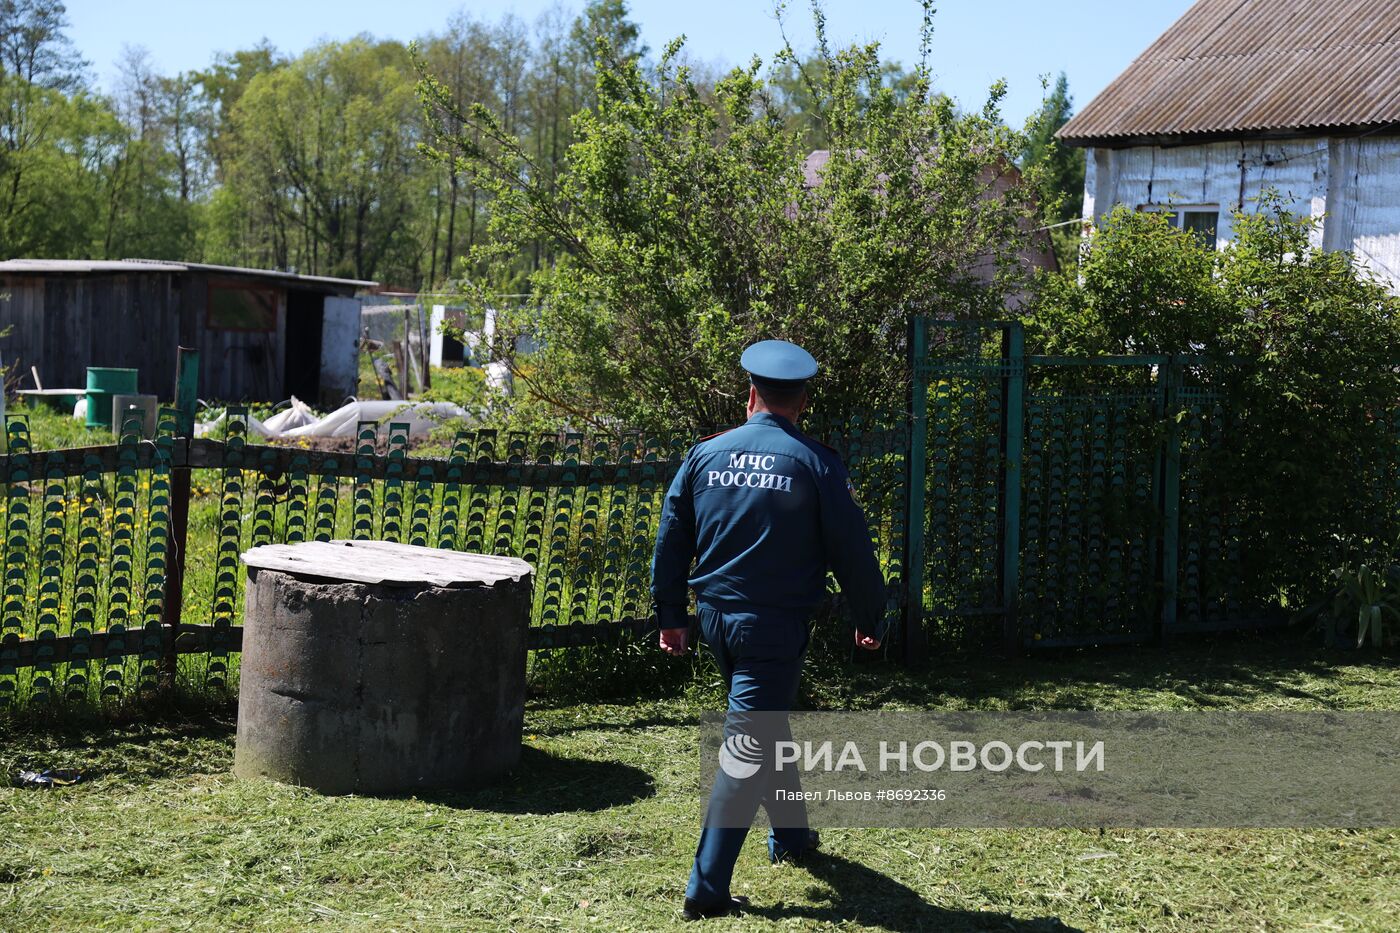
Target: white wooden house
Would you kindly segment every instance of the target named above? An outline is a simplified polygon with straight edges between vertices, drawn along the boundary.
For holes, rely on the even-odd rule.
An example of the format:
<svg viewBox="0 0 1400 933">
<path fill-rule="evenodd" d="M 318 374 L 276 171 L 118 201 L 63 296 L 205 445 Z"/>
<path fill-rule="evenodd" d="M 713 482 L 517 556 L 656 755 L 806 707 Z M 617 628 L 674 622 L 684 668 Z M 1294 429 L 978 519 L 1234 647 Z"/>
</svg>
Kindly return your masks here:
<svg viewBox="0 0 1400 933">
<path fill-rule="evenodd" d="M 1400 3 L 1393 0 L 1200 0 L 1059 132 L 1063 143 L 1088 148 L 1083 217 L 1097 223 L 1116 205 L 1170 212 L 1177 223 L 1221 245 L 1232 237 L 1232 213 L 1252 210 L 1265 189 L 1277 189 L 1295 214 L 1319 219 L 1316 244 L 1331 249 L 1347 249 L 1400 290 Z"/>
</svg>

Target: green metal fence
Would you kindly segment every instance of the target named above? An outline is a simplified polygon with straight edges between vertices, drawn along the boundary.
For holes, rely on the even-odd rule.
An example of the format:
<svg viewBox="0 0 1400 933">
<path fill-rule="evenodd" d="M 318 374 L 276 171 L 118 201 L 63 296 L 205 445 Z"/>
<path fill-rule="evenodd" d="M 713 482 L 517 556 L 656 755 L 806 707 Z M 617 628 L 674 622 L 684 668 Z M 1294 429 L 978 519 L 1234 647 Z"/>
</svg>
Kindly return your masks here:
<svg viewBox="0 0 1400 933">
<path fill-rule="evenodd" d="M 141 444 L 136 424 L 126 425 L 120 444 L 108 449 L 52 453 L 30 452 L 26 421 L 10 416 L 5 425 L 8 455 L 4 458 L 3 589 L 0 593 L 0 705 L 15 705 L 28 700 L 113 698 L 157 687 L 164 652 L 162 618 L 170 535 L 170 475 L 173 423 L 166 421 L 157 444 Z"/>
<path fill-rule="evenodd" d="M 911 331 L 914 383 L 909 514 L 924 518 L 911 524 L 908 622 L 911 646 L 932 639 L 973 646 L 999 643 L 1008 649 L 1127 642 L 1278 621 L 1269 606 L 1238 593 L 1237 568 L 1241 535 L 1240 511 L 1216 493 L 1204 464 L 1210 451 L 1227 441 L 1230 414 L 1204 362 L 1193 357 L 1141 356 L 1070 358 L 1027 355 L 1018 323 L 919 321 Z"/>
<path fill-rule="evenodd" d="M 445 459 L 412 458 L 406 426 L 362 424 L 352 446 L 338 452 L 249 443 L 245 413 L 232 409 L 226 438 L 187 440 L 189 414 L 163 408 L 156 441 L 142 441 L 138 423 L 127 423 L 118 444 L 77 450 L 31 451 L 23 416 L 8 417 L 1 465 L 4 592 L 0 592 L 0 704 L 119 701 L 177 683 L 218 691 L 236 686 L 244 579 L 239 553 L 261 544 L 335 538 L 377 539 L 521 557 L 536 567 L 530 646 L 541 651 L 609 643 L 652 626 L 648 568 L 663 494 L 697 432 L 531 435 L 482 430 L 460 433 Z M 1228 442 L 1233 416 L 1214 370 L 1199 358 L 1158 356 L 1060 358 L 1026 355 L 1020 326 L 1013 323 L 916 321 L 909 334 L 913 387 L 910 410 L 803 426 L 844 454 L 859 492 L 889 586 L 888 611 L 898 652 L 917 658 L 933 640 L 941 646 L 1027 648 L 1137 641 L 1273 621 L 1278 613 L 1243 587 L 1240 551 L 1251 517 L 1222 492 L 1210 456 Z M 1372 484 L 1400 488 L 1394 464 Z"/>
<path fill-rule="evenodd" d="M 375 539 L 521 557 L 536 568 L 529 644 L 538 651 L 611 643 L 652 626 L 648 572 L 663 495 L 697 432 L 535 435 L 479 430 L 458 434 L 446 459 L 411 458 L 406 425 L 361 423 L 352 450 L 333 452 L 249 443 L 245 411 L 231 409 L 227 436 L 219 441 L 176 438 L 178 413 L 165 408 L 157 441 L 142 441 L 137 421 L 129 422 L 116 445 L 75 450 L 31 451 L 24 416 L 6 419 L 7 455 L 0 458 L 3 489 L 4 583 L 0 601 L 0 704 L 117 702 L 176 683 L 211 692 L 236 688 L 245 574 L 238 555 L 261 544 L 342 538 Z M 864 495 L 873 537 L 890 581 L 889 612 L 900 612 L 908 426 L 900 419 L 871 418 L 813 431 L 843 452 Z"/>
</svg>

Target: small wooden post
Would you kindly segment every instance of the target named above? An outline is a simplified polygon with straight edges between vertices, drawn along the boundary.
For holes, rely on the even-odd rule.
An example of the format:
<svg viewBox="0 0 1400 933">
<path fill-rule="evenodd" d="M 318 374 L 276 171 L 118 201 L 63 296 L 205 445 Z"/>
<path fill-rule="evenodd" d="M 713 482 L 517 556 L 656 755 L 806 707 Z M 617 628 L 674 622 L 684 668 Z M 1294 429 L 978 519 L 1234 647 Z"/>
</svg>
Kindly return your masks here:
<svg viewBox="0 0 1400 933">
<path fill-rule="evenodd" d="M 175 406 L 180 412 L 181 419 L 177 432 L 178 437 L 193 438 L 196 412 L 199 365 L 199 350 L 190 348 L 177 347 L 177 367 L 175 391 Z"/>
<path fill-rule="evenodd" d="M 182 611 L 183 589 L 191 482 L 191 472 L 188 462 L 189 439 L 193 438 L 197 396 L 199 353 L 196 349 L 179 347 L 177 351 L 177 368 L 175 386 L 175 407 L 179 413 L 176 428 L 177 462 L 171 471 L 171 520 L 168 563 L 164 587 L 162 622 L 167 634 L 162 670 L 162 686 L 169 688 L 174 686 L 177 669 L 177 639 Z"/>
<path fill-rule="evenodd" d="M 421 383 L 420 388 L 425 391 L 431 388 L 430 359 L 431 329 L 426 308 L 421 302 L 417 305 L 420 342 L 419 353 L 421 364 Z"/>
</svg>

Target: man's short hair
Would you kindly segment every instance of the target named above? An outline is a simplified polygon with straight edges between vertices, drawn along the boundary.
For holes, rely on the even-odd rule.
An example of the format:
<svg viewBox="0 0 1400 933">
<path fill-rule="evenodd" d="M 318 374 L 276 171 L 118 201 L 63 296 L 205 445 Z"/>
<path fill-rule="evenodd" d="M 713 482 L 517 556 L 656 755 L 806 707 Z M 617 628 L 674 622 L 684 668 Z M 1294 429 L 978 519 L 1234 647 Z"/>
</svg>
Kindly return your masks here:
<svg viewBox="0 0 1400 933">
<path fill-rule="evenodd" d="M 805 381 L 789 382 L 751 378 L 751 382 L 765 405 L 786 408 L 793 408 L 802 401 L 806 393 L 807 385 Z"/>
</svg>

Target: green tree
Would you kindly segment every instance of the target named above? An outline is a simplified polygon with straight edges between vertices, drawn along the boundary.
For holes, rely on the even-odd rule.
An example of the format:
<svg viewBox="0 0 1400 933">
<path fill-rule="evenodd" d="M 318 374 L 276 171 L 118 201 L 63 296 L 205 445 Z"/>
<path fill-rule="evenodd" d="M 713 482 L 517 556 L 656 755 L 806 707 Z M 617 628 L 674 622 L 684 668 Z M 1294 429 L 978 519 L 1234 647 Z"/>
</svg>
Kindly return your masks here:
<svg viewBox="0 0 1400 933">
<path fill-rule="evenodd" d="M 761 337 L 785 337 L 809 346 L 824 364 L 816 395 L 828 415 L 904 406 L 909 381 L 903 341 L 911 314 L 995 315 L 1018 280 L 1016 256 L 1032 206 L 1028 188 L 998 183 L 1024 142 L 997 117 L 998 88 L 981 111 L 963 115 L 929 87 L 927 67 L 921 64 L 913 91 L 896 92 L 875 44 L 831 52 L 817 20 L 824 66 L 814 78 L 822 126 L 833 152 L 818 187 L 807 188 L 802 170 L 806 146 L 772 105 L 757 62 L 731 72 L 706 94 L 677 62 L 680 42 L 670 44 L 653 73 L 600 39 L 596 59 L 595 104 L 572 118 L 572 141 L 552 182 L 542 152 L 508 131 L 487 106 L 458 110 L 447 87 L 422 66 L 419 90 L 431 122 L 427 155 L 466 174 L 492 195 L 492 245 L 476 255 L 508 267 L 533 242 L 549 243 L 560 259 L 537 270 L 531 281 L 537 307 L 519 325 L 536 331 L 544 347 L 516 372 L 533 393 L 572 418 L 645 427 L 727 423 L 740 417 L 745 389 L 737 363 L 742 347 Z M 931 35 L 931 4 L 925 4 L 924 38 Z M 496 281 L 485 275 L 476 284 L 489 289 Z"/>
<path fill-rule="evenodd" d="M 205 113 L 201 127 L 215 182 L 222 183 L 226 178 L 234 137 L 233 114 L 235 106 L 255 78 L 284 65 L 285 61 L 265 38 L 261 43 L 253 48 L 220 55 L 207 70 L 193 72 L 189 77 L 198 87 L 205 104 Z"/>
<path fill-rule="evenodd" d="M 13 93 L 26 95 L 27 119 L 42 125 L 43 145 L 31 145 L 8 154 L 9 175 L 0 214 L 0 257 L 37 256 L 63 258 L 87 258 L 100 254 L 97 236 L 104 221 L 103 206 L 107 200 L 105 173 L 126 144 L 126 130 L 106 103 L 81 91 L 70 97 L 55 89 L 29 87 Z M 6 76 L 0 83 L 18 80 Z"/>
<path fill-rule="evenodd" d="M 197 165 L 193 155 L 192 123 L 196 100 L 185 79 L 167 79 L 154 75 L 142 50 L 128 51 L 118 92 L 112 99 L 93 96 L 83 84 L 83 65 L 65 35 L 64 5 L 50 0 L 6 0 L 0 3 L 0 251 L 7 255 L 108 258 L 135 255 L 176 258 L 187 257 L 195 245 Z"/>
<path fill-rule="evenodd" d="M 192 83 L 186 76 L 167 78 L 156 74 L 150 66 L 148 53 L 139 47 L 125 50 L 115 103 L 125 131 L 121 141 L 101 169 L 105 196 L 104 217 L 92 254 L 108 258 L 136 256 L 166 259 L 197 259 L 198 206 L 192 198 L 200 170 L 193 125 L 198 106 Z"/>
<path fill-rule="evenodd" d="M 82 92 L 83 63 L 68 38 L 65 5 L 57 0 L 0 0 L 0 251 L 11 256 L 52 242 L 53 220 L 39 215 L 38 206 L 61 194 L 43 189 L 43 182 L 53 178 L 54 160 L 64 156 L 51 150 L 58 136 L 72 134 L 75 114 L 64 107 L 68 95 Z M 46 233 L 37 233 L 31 227 L 48 228 Z"/>
<path fill-rule="evenodd" d="M 1044 214 L 1046 225 L 1055 225 L 1050 232 L 1060 266 L 1072 267 L 1076 264 L 1082 229 L 1080 225 L 1066 223 L 1081 216 L 1083 203 L 1085 176 L 1085 154 L 1083 149 L 1063 145 L 1054 136 L 1073 116 L 1073 100 L 1069 92 L 1067 76 L 1061 72 L 1038 112 L 1029 120 L 1026 132 L 1026 144 L 1021 154 L 1021 164 L 1042 168 Z"/>
<path fill-rule="evenodd" d="M 821 87 L 825 82 L 826 59 L 819 54 L 799 60 L 796 56 L 783 56 L 775 63 L 767 76 L 765 92 L 772 108 L 782 116 L 789 130 L 799 133 L 802 146 L 809 151 L 831 148 L 821 108 L 823 104 Z M 882 79 L 878 87 L 889 88 L 897 97 L 918 92 L 918 73 L 906 69 L 897 62 L 881 62 Z"/>
<path fill-rule="evenodd" d="M 555 191 L 574 135 L 573 116 L 594 104 L 595 56 L 601 40 L 610 60 L 638 63 L 647 50 L 639 41 L 640 29 L 630 21 L 624 0 L 592 0 L 581 14 L 571 20 L 561 7 L 546 12 L 537 23 L 535 52 L 526 84 L 529 119 L 520 140 L 532 151 L 531 162 L 546 191 Z M 557 244 L 543 236 L 530 242 L 522 253 L 530 272 L 553 263 L 558 255 Z"/>
<path fill-rule="evenodd" d="M 198 252 L 206 261 L 234 265 L 247 262 L 256 254 L 251 244 L 264 241 L 265 216 L 254 216 L 254 207 L 235 186 L 229 183 L 232 166 L 236 159 L 234 109 L 253 80 L 285 65 L 286 61 L 265 38 L 255 47 L 219 55 L 207 70 L 193 72 L 190 77 L 197 87 L 201 104 L 194 125 L 210 175 L 210 189 L 202 205 Z"/>
<path fill-rule="evenodd" d="M 420 128 L 407 52 L 400 43 L 361 38 L 318 46 L 288 64 L 255 75 L 233 106 L 226 182 L 249 219 L 248 228 L 233 235 L 243 261 L 255 265 L 296 268 L 302 272 L 363 278 L 387 277 L 415 283 L 421 278 L 419 246 L 413 221 L 419 209 L 421 163 L 413 157 Z"/>
<path fill-rule="evenodd" d="M 71 40 L 65 32 L 68 26 L 65 5 L 59 0 L 0 0 L 0 70 L 35 87 L 71 92 L 81 88 L 86 64 L 74 49 Z"/>
<path fill-rule="evenodd" d="M 211 113 L 208 100 L 201 91 L 198 75 L 192 73 L 181 73 L 171 77 L 158 78 L 157 92 L 166 145 L 173 159 L 179 199 L 183 202 L 200 201 L 211 181 L 211 164 L 208 152 L 208 136 L 211 124 Z"/>
<path fill-rule="evenodd" d="M 521 23 L 509 15 L 493 26 L 460 14 L 451 19 L 445 32 L 429 37 L 421 43 L 423 59 L 434 74 L 440 75 L 458 110 L 480 101 L 501 115 L 513 133 L 521 118 L 527 65 L 530 53 L 528 37 Z M 428 185 L 432 211 L 428 237 L 429 266 L 426 280 L 434 286 L 452 275 L 464 248 L 471 251 L 484 231 L 487 200 L 480 188 L 466 181 L 456 167 L 450 164 L 438 167 Z M 454 124 L 449 131 L 459 133 L 463 128 Z"/>
</svg>

